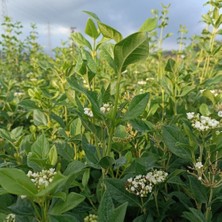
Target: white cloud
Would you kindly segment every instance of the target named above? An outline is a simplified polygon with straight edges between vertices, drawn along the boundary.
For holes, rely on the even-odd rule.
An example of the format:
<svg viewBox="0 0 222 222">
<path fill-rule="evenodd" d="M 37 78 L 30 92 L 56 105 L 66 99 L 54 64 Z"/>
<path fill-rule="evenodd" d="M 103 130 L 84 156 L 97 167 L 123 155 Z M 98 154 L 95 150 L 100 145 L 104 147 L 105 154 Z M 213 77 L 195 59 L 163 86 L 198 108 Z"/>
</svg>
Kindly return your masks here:
<svg viewBox="0 0 222 222">
<path fill-rule="evenodd" d="M 171 1 L 171 6 L 169 10 L 170 21 L 165 33 L 172 32 L 177 36 L 177 32 L 180 24 L 186 25 L 189 31 L 190 35 L 200 32 L 201 28 L 201 23 L 197 23 L 201 20 L 201 15 L 204 11 L 202 4 L 206 1 L 204 0 L 188 0 L 184 1 L 174 0 L 157 0 L 153 1 L 141 0 L 137 1 L 129 0 L 93 0 L 95 1 L 89 0 L 43 0 L 45 1 L 37 0 L 33 0 L 29 1 L 25 0 L 7 0 L 7 5 L 9 16 L 13 17 L 15 21 L 21 21 L 24 26 L 24 33 L 28 33 L 29 28 L 28 24 L 33 22 L 37 24 L 39 34 L 42 42 L 44 38 L 47 38 L 48 33 L 48 23 L 50 23 L 50 30 L 52 42 L 57 44 L 61 39 L 64 40 L 69 36 L 69 30 L 72 26 L 77 27 L 78 31 L 83 32 L 88 16 L 81 11 L 86 10 L 91 11 L 97 14 L 103 22 L 113 27 L 121 32 L 124 36 L 135 32 L 147 18 L 151 16 L 150 11 L 152 9 L 157 9 L 161 12 L 161 4 L 163 1 L 165 6 Z"/>
</svg>

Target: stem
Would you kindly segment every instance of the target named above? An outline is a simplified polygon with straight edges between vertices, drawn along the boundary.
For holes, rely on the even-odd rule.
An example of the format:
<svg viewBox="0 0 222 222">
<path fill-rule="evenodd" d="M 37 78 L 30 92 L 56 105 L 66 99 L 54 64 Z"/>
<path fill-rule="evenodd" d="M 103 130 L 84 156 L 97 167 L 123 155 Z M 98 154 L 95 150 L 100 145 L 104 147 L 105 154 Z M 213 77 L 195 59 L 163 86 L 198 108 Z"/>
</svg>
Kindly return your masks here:
<svg viewBox="0 0 222 222">
<path fill-rule="evenodd" d="M 157 212 L 158 218 L 160 215 L 158 203 L 157 197 L 158 195 L 158 191 L 155 190 L 153 193 L 154 195 L 155 204 Z"/>
<path fill-rule="evenodd" d="M 111 120 L 111 125 L 109 130 L 109 134 L 108 145 L 106 152 L 106 155 L 109 156 L 111 151 L 112 141 L 113 136 L 115 128 L 116 122 L 115 120 L 116 118 L 117 111 L 119 98 L 120 90 L 121 73 L 120 69 L 118 72 L 118 76 L 117 81 L 115 97 L 114 106 L 112 113 Z"/>
<path fill-rule="evenodd" d="M 141 213 L 146 214 L 147 212 L 146 208 L 144 206 L 144 201 L 142 197 L 141 198 Z"/>
<path fill-rule="evenodd" d="M 48 222 L 49 221 L 48 218 L 48 213 L 47 215 L 48 209 L 48 202 L 47 198 L 48 197 L 44 198 L 43 203 L 43 207 L 42 212 L 43 210 L 42 214 L 42 218 L 44 222 Z"/>
<path fill-rule="evenodd" d="M 213 196 L 213 189 L 214 188 L 210 187 L 210 193 L 209 198 L 207 204 L 206 212 L 205 215 L 206 221 L 209 221 L 211 212 L 211 203 Z"/>
</svg>

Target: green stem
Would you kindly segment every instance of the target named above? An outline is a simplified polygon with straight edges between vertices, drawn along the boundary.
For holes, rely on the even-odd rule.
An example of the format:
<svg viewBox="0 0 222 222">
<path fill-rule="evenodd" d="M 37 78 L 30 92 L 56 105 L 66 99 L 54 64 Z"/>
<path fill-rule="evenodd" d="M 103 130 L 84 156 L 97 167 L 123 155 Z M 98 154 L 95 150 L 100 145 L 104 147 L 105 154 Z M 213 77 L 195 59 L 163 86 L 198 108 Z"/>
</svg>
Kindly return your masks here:
<svg viewBox="0 0 222 222">
<path fill-rule="evenodd" d="M 153 193 L 154 195 L 155 204 L 157 212 L 158 218 L 160 215 L 158 203 L 157 197 L 158 195 L 158 191 L 155 190 Z"/>
<path fill-rule="evenodd" d="M 206 221 L 209 221 L 210 220 L 211 208 L 211 204 L 213 196 L 213 189 L 214 188 L 210 187 L 210 192 L 209 199 L 208 199 L 206 211 L 205 215 Z"/>
<path fill-rule="evenodd" d="M 114 105 L 113 112 L 112 110 L 111 122 L 109 132 L 108 146 L 106 151 L 106 155 L 109 156 L 111 151 L 112 141 L 113 136 L 116 124 L 116 117 L 118 105 L 120 90 L 121 73 L 120 69 L 118 72 L 118 76 L 117 80 L 116 89 Z"/>
<path fill-rule="evenodd" d="M 30 201 L 34 210 L 35 214 L 35 218 L 39 221 L 41 220 L 41 217 L 37 207 L 35 203 L 33 202 L 35 201 L 30 200 L 32 201 Z"/>
<path fill-rule="evenodd" d="M 44 203 L 44 207 L 43 212 L 44 210 L 44 220 L 42 221 L 47 222 L 49 221 L 48 214 L 48 201 L 46 196 Z"/>
</svg>

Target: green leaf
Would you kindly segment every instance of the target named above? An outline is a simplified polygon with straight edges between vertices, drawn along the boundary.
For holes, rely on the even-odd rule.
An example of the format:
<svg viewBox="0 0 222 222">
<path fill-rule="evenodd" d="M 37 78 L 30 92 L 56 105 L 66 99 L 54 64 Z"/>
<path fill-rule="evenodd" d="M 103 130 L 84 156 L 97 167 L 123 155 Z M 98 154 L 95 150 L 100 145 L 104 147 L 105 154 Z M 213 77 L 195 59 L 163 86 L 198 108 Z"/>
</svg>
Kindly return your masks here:
<svg viewBox="0 0 222 222">
<path fill-rule="evenodd" d="M 22 100 L 19 104 L 21 106 L 25 108 L 26 109 L 30 110 L 34 110 L 39 108 L 34 101 L 27 99 Z"/>
<path fill-rule="evenodd" d="M 215 103 L 216 103 L 214 94 L 209 90 L 204 90 L 202 94 L 202 96 L 206 97 L 207 98 L 215 105 Z"/>
<path fill-rule="evenodd" d="M 93 18 L 98 21 L 100 21 L 99 17 L 94 13 L 89 11 L 84 10 L 83 12 L 89 15 Z"/>
<path fill-rule="evenodd" d="M 165 67 L 165 71 L 172 72 L 174 71 L 175 64 L 176 64 L 175 60 L 174 60 L 170 58 L 169 58 Z"/>
<path fill-rule="evenodd" d="M 147 132 L 151 129 L 150 128 L 147 122 L 142 120 L 138 118 L 136 119 L 130 120 L 130 124 L 132 125 L 133 129 L 134 129 L 140 132 Z"/>
<path fill-rule="evenodd" d="M 44 113 L 39 110 L 34 110 L 33 113 L 33 119 L 34 123 L 36 126 L 40 126 L 42 125 L 47 126 L 47 119 Z"/>
<path fill-rule="evenodd" d="M 145 94 L 136 95 L 132 100 L 127 111 L 123 117 L 123 121 L 135 119 L 136 118 L 143 113 L 147 105 L 149 98 L 149 94 L 147 93 L 143 93 Z"/>
<path fill-rule="evenodd" d="M 58 172 L 57 173 L 54 177 L 53 180 L 47 187 L 36 194 L 37 197 L 42 197 L 49 194 L 50 193 L 52 195 L 55 193 L 53 192 L 57 193 L 56 190 L 58 187 L 62 187 L 63 183 L 64 185 L 67 180 L 69 178 L 65 176 Z"/>
<path fill-rule="evenodd" d="M 23 171 L 15 168 L 1 168 L 0 171 L 0 185 L 9 193 L 19 195 L 24 195 L 32 197 L 37 193 L 37 190 L 34 184 Z"/>
<path fill-rule="evenodd" d="M 117 71 L 120 72 L 124 71 L 128 65 L 138 62 L 138 61 L 146 59 L 149 53 L 149 50 L 148 39 L 145 32 L 139 32 L 131 35 L 122 40 L 114 46 L 114 60 L 117 66 Z"/>
<path fill-rule="evenodd" d="M 44 134 L 41 134 L 37 139 L 32 145 L 31 148 L 31 152 L 28 153 L 27 160 L 27 165 L 35 170 L 40 170 L 49 166 L 50 165 L 49 156 L 48 157 L 50 149 L 48 141 Z M 50 158 L 52 157 L 51 155 Z"/>
<path fill-rule="evenodd" d="M 196 88 L 196 86 L 187 86 L 189 85 L 185 86 L 182 90 L 181 94 L 178 96 L 182 97 L 185 96 L 190 93 L 190 92 Z"/>
<path fill-rule="evenodd" d="M 48 155 L 49 161 L 49 163 L 53 166 L 57 163 L 58 157 L 57 150 L 55 145 L 53 145 L 49 151 Z"/>
<path fill-rule="evenodd" d="M 204 116 L 209 116 L 211 113 L 209 109 L 207 104 L 203 103 L 199 106 L 199 109 L 200 113 Z"/>
<path fill-rule="evenodd" d="M 2 138 L 12 143 L 15 141 L 11 138 L 11 137 L 10 133 L 6 130 L 4 129 L 0 129 L 0 138 Z"/>
<path fill-rule="evenodd" d="M 0 189 L 0 196 L 3 195 L 8 194 L 8 193 L 5 189 L 1 188 Z"/>
<path fill-rule="evenodd" d="M 132 194 L 125 190 L 124 181 L 119 179 L 105 179 L 105 183 L 107 187 L 107 189 L 110 193 L 113 199 L 114 199 L 118 202 L 122 204 L 128 202 L 129 204 L 129 206 L 137 207 L 140 206 L 140 200 L 137 196 Z"/>
<path fill-rule="evenodd" d="M 97 71 L 97 65 L 95 61 L 93 59 L 91 55 L 88 51 L 85 50 L 83 51 L 87 61 L 87 67 L 94 73 L 98 72 Z"/>
<path fill-rule="evenodd" d="M 75 160 L 71 162 L 70 162 L 66 169 L 65 170 L 63 174 L 68 176 L 74 174 L 76 174 L 80 172 L 85 168 L 86 168 L 86 166 L 83 162 Z"/>
<path fill-rule="evenodd" d="M 89 181 L 90 177 L 90 168 L 87 168 L 87 170 L 86 168 L 82 177 L 82 183 L 83 187 L 86 187 Z"/>
<path fill-rule="evenodd" d="M 126 173 L 131 174 L 137 175 L 140 174 L 146 174 L 148 170 L 150 170 L 155 167 L 156 167 L 157 164 L 156 164 L 159 158 L 159 156 L 151 153 L 148 154 L 150 155 L 144 157 L 136 158 L 126 170 Z"/>
<path fill-rule="evenodd" d="M 115 71 L 116 67 L 113 57 L 112 52 L 112 48 L 111 48 L 112 46 L 105 44 L 106 45 L 102 45 L 100 48 L 100 51 L 101 59 L 107 61 L 111 68 L 113 68 Z"/>
<path fill-rule="evenodd" d="M 50 222 L 79 222 L 79 220 L 75 217 L 71 215 L 65 214 L 61 215 L 57 215 L 59 216 L 52 215 L 48 216 L 50 217 Z"/>
<path fill-rule="evenodd" d="M 189 183 L 186 187 L 186 188 L 189 193 L 190 198 L 195 200 L 199 203 L 201 203 L 206 204 L 208 200 L 208 194 L 209 196 L 208 189 L 208 188 L 201 184 L 201 182 L 196 178 L 192 176 L 188 176 L 189 182 Z"/>
<path fill-rule="evenodd" d="M 17 139 L 22 135 L 23 131 L 23 126 L 19 127 L 17 127 L 12 130 L 10 134 L 11 134 L 11 138 L 16 140 Z"/>
<path fill-rule="evenodd" d="M 27 156 L 27 166 L 28 166 L 34 170 L 36 171 L 40 171 L 40 170 L 45 168 L 48 167 L 48 163 L 47 165 L 48 159 L 46 158 L 42 158 L 40 157 L 36 154 L 31 152 L 29 152 Z"/>
<path fill-rule="evenodd" d="M 31 147 L 31 152 L 35 153 L 38 157 L 44 159 L 48 157 L 48 154 L 50 150 L 49 145 L 49 143 L 47 139 L 44 134 L 40 135 Z"/>
<path fill-rule="evenodd" d="M 58 123 L 59 123 L 62 128 L 65 128 L 66 126 L 62 118 L 56 114 L 52 112 L 50 114 L 50 118 L 54 120 Z"/>
<path fill-rule="evenodd" d="M 93 114 L 95 114 L 95 116 L 101 116 L 100 113 L 100 108 L 96 97 L 94 93 L 90 91 L 88 91 L 78 84 L 75 78 L 74 77 L 70 77 L 69 79 L 68 77 L 68 82 L 71 87 L 72 88 L 77 91 L 85 95 L 89 100 L 90 101 L 92 106 Z"/>
<path fill-rule="evenodd" d="M 152 214 L 147 214 L 149 215 L 141 215 L 137 217 L 132 221 L 134 222 L 154 222 L 154 220 L 152 216 Z"/>
<path fill-rule="evenodd" d="M 80 46 L 85 47 L 86 47 L 91 50 L 92 50 L 92 47 L 90 43 L 81 33 L 77 32 L 73 33 L 71 37 L 74 41 L 76 43 Z"/>
<path fill-rule="evenodd" d="M 207 222 L 207 221 L 204 216 L 202 212 L 201 211 L 194 208 L 189 208 L 190 211 L 188 212 L 189 211 L 184 212 L 182 216 L 189 221 L 194 222 L 194 221 L 197 222 Z"/>
<path fill-rule="evenodd" d="M 103 195 L 99 206 L 98 213 L 98 220 L 102 222 L 103 221 L 109 222 L 110 221 L 110 217 L 114 208 L 114 206 L 111 195 L 110 194 L 107 190 Z"/>
<path fill-rule="evenodd" d="M 89 18 L 86 24 L 85 31 L 85 33 L 94 39 L 97 39 L 99 35 L 99 31 L 98 33 L 97 28 L 95 24 L 91 18 Z"/>
<path fill-rule="evenodd" d="M 112 221 L 120 222 L 124 222 L 124 219 L 125 217 L 128 204 L 128 202 L 127 202 L 125 203 L 124 203 L 118 207 L 114 209 L 110 217 L 110 218 L 109 222 L 114 222 Z"/>
<path fill-rule="evenodd" d="M 97 155 L 96 148 L 92 145 L 88 144 L 87 142 L 83 140 L 82 143 L 82 147 L 85 152 L 87 158 L 90 162 L 94 164 L 98 164 L 99 160 Z"/>
<path fill-rule="evenodd" d="M 205 88 L 209 88 L 209 86 L 216 85 L 220 82 L 222 82 L 222 74 L 219 74 L 215 76 L 206 80 L 203 84 Z"/>
<path fill-rule="evenodd" d="M 184 134 L 178 127 L 174 126 L 169 126 L 169 125 L 163 127 L 163 138 L 165 143 L 170 151 L 175 155 L 179 157 L 188 161 L 191 161 L 192 159 L 191 153 L 189 147 L 189 143 L 188 139 L 184 137 Z"/>
<path fill-rule="evenodd" d="M 222 23 L 222 16 L 221 14 L 217 20 L 216 19 L 215 26 L 217 28 L 219 28 Z"/>
<path fill-rule="evenodd" d="M 148 18 L 142 25 L 139 30 L 141 32 L 150 32 L 156 28 L 158 24 L 158 19 L 156 18 Z"/>
<path fill-rule="evenodd" d="M 115 40 L 117 42 L 121 41 L 122 40 L 122 36 L 120 32 L 119 32 L 113 28 L 103 23 L 99 22 L 98 25 L 100 31 L 104 37 Z"/>
<path fill-rule="evenodd" d="M 61 215 L 61 214 L 66 212 L 74 208 L 80 204 L 80 203 L 84 201 L 85 197 L 82 195 L 74 192 L 70 192 L 67 196 L 65 201 L 63 201 L 60 199 L 58 200 L 50 210 L 50 214 L 53 215 Z"/>
<path fill-rule="evenodd" d="M 107 169 L 111 168 L 115 162 L 115 161 L 112 157 L 108 156 L 106 156 L 102 158 L 99 162 L 99 164 L 102 168 Z"/>
</svg>

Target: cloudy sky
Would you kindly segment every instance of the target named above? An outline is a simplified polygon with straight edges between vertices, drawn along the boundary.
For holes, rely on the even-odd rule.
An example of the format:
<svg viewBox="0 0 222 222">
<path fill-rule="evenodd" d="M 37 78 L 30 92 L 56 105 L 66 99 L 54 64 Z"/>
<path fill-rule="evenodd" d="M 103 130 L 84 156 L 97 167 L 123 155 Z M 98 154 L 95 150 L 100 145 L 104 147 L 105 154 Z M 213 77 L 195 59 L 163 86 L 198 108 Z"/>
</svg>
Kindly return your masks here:
<svg viewBox="0 0 222 222">
<path fill-rule="evenodd" d="M 40 44 L 44 46 L 46 50 L 59 46 L 62 41 L 67 41 L 70 33 L 70 27 L 76 27 L 76 31 L 83 32 L 88 16 L 87 14 L 83 13 L 83 9 L 89 11 L 96 13 L 101 21 L 117 29 L 125 36 L 126 36 L 136 31 L 147 18 L 151 17 L 150 9 L 157 9 L 161 12 L 161 3 L 165 5 L 171 4 L 169 11 L 169 24 L 166 33 L 173 32 L 175 37 L 172 37 L 165 42 L 164 47 L 168 49 L 176 47 L 175 39 L 180 25 L 185 25 L 189 31 L 189 36 L 200 33 L 203 26 L 201 22 L 201 15 L 206 12 L 207 8 L 202 6 L 207 0 L 139 0 L 62 0 L 5 0 L 0 3 L 6 2 L 5 7 L 0 6 L 2 10 L 1 14 L 5 12 L 9 16 L 15 21 L 19 21 L 22 22 L 24 35 L 28 34 L 30 30 L 30 24 L 34 23 L 38 26 L 39 40 Z"/>
</svg>

